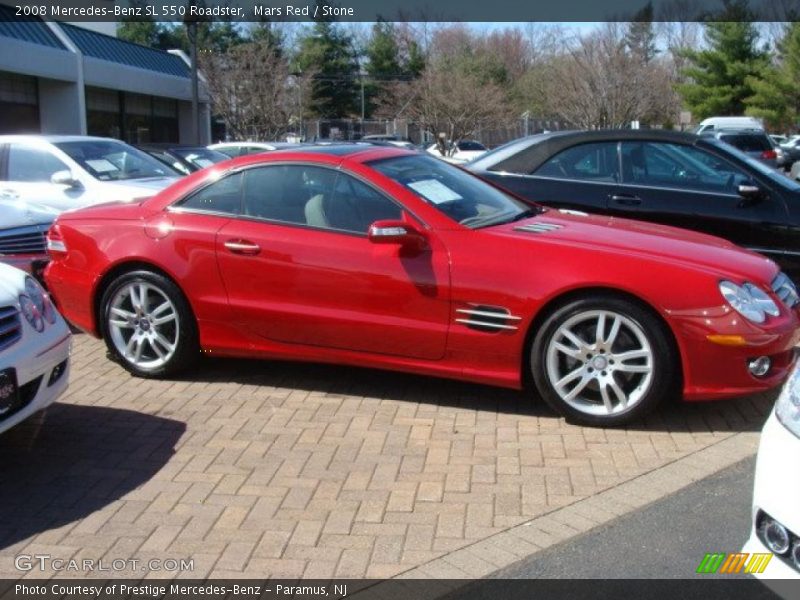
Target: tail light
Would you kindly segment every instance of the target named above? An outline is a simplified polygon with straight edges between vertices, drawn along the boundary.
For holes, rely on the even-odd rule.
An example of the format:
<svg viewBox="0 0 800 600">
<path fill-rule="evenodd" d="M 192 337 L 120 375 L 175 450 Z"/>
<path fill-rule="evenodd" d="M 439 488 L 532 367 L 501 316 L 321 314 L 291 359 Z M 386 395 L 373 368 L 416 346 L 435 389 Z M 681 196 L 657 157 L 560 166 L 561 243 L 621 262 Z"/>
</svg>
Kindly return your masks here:
<svg viewBox="0 0 800 600">
<path fill-rule="evenodd" d="M 51 226 L 47 233 L 46 242 L 46 248 L 49 254 L 52 258 L 56 258 L 60 255 L 66 254 L 67 251 L 67 247 L 63 239 L 59 226 L 56 224 Z"/>
<path fill-rule="evenodd" d="M 773 149 L 769 149 L 771 150 L 766 150 L 762 152 L 761 157 L 762 159 L 773 160 L 777 159 L 777 154 L 775 150 Z"/>
</svg>

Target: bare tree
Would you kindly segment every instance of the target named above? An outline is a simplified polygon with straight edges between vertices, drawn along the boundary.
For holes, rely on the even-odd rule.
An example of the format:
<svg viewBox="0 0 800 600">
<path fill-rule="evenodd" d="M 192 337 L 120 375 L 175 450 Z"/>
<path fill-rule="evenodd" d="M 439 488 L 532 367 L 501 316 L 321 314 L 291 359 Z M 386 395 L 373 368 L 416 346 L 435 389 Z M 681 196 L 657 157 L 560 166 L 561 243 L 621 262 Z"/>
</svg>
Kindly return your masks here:
<svg viewBox="0 0 800 600">
<path fill-rule="evenodd" d="M 583 37 L 577 46 L 551 62 L 547 70 L 545 88 L 545 102 L 553 114 L 580 127 L 589 129 L 626 127 L 635 119 L 655 124 L 674 119 L 677 108 L 670 70 L 664 61 L 654 59 L 645 63 L 626 50 L 622 28 L 618 24 L 610 23 L 603 29 Z"/>
<path fill-rule="evenodd" d="M 428 66 L 419 79 L 399 87 L 397 97 L 405 106 L 405 114 L 434 136 L 445 133 L 448 139 L 454 142 L 477 135 L 482 128 L 495 127 L 509 121 L 510 114 L 506 93 L 500 86 L 492 82 L 481 81 L 478 76 L 468 73 L 454 73 L 438 66 Z"/>
<path fill-rule="evenodd" d="M 259 41 L 238 45 L 221 54 L 201 53 L 199 63 L 207 81 L 214 112 L 224 120 L 230 134 L 238 139 L 273 140 L 281 137 L 303 118 L 310 100 L 310 81 L 313 73 L 292 73 L 288 61 L 266 42 Z"/>
</svg>

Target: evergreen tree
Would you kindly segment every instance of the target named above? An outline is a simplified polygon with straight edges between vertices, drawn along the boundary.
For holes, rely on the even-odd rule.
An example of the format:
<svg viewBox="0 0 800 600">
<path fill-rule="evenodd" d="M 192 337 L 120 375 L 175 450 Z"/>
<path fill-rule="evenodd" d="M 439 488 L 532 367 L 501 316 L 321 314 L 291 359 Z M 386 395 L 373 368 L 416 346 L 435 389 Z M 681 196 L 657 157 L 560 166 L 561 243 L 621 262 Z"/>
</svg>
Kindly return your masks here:
<svg viewBox="0 0 800 600">
<path fill-rule="evenodd" d="M 301 71 L 308 73 L 314 73 L 312 83 L 312 106 L 318 116 L 326 118 L 339 118 L 360 114 L 360 93 L 359 66 L 353 41 L 347 33 L 329 20 L 315 22 L 309 34 L 300 40 L 297 63 Z"/>
<path fill-rule="evenodd" d="M 401 67 L 399 57 L 399 50 L 394 25 L 379 19 L 373 26 L 370 40 L 365 53 L 368 61 L 366 69 L 370 81 L 365 86 L 366 108 L 366 116 L 369 117 L 381 103 L 391 102 L 392 92 L 392 83 L 397 80 L 406 78 Z"/>
<path fill-rule="evenodd" d="M 746 113 L 750 115 L 763 118 L 773 127 L 780 130 L 796 129 L 800 123 L 800 89 L 797 84 L 800 79 L 800 22 L 788 23 L 784 36 L 778 46 L 779 56 L 777 63 L 765 66 L 756 77 L 749 77 L 748 82 L 754 93 L 746 101 L 748 106 Z"/>
<path fill-rule="evenodd" d="M 653 15 L 654 15 L 652 3 L 648 1 L 648 4 L 635 15 L 629 25 L 628 30 L 625 36 L 625 44 L 629 51 L 643 63 L 647 63 L 654 58 L 658 54 L 658 50 L 656 46 L 656 34 L 653 24 Z"/>
<path fill-rule="evenodd" d="M 689 81 L 676 86 L 685 104 L 692 112 L 695 119 L 700 119 L 715 115 L 744 115 L 747 100 L 753 93 L 750 81 L 762 71 L 766 62 L 766 53 L 757 48 L 758 31 L 753 23 L 749 21 L 750 15 L 743 0 L 726 1 L 724 14 L 715 16 L 726 20 L 705 23 L 707 49 L 696 51 L 684 51 L 689 66 L 681 72 Z"/>
</svg>

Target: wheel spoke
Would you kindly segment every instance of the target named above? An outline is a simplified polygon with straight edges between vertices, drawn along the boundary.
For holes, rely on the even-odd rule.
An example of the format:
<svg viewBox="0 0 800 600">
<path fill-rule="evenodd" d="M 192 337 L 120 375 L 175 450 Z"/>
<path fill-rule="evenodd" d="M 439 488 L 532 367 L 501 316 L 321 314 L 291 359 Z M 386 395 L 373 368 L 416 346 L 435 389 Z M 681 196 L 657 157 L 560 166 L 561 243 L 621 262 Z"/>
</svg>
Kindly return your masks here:
<svg viewBox="0 0 800 600">
<path fill-rule="evenodd" d="M 619 403 L 623 408 L 627 406 L 628 401 L 628 397 L 625 393 L 620 387 L 618 383 L 611 377 L 608 385 L 614 392 L 618 399 Z"/>
<path fill-rule="evenodd" d="M 643 358 L 650 358 L 651 354 L 649 350 L 643 349 L 639 349 L 637 350 L 633 350 L 613 355 L 618 362 L 623 363 L 626 361 Z"/>
<path fill-rule="evenodd" d="M 138 338 L 135 346 L 133 359 L 134 363 L 138 363 L 140 361 L 144 345 L 144 341 L 142 338 Z"/>
<path fill-rule="evenodd" d="M 584 376 L 573 388 L 569 393 L 564 396 L 564 400 L 569 401 L 573 400 L 587 385 L 591 379 L 588 377 Z"/>
<path fill-rule="evenodd" d="M 583 367 L 581 366 L 568 374 L 561 379 L 555 384 L 558 389 L 562 388 L 582 375 L 583 371 Z"/>
<path fill-rule="evenodd" d="M 162 317 L 152 319 L 152 325 L 156 326 L 161 325 L 165 323 L 173 321 L 178 317 L 173 313 L 168 314 Z"/>
<path fill-rule="evenodd" d="M 620 329 L 621 323 L 621 319 L 615 314 L 608 337 L 604 341 L 605 344 L 609 349 L 613 347 L 614 342 L 615 342 Z"/>
<path fill-rule="evenodd" d="M 604 335 L 605 329 L 606 317 L 605 313 L 600 313 L 597 319 L 596 330 L 596 344 L 601 346 L 604 342 Z"/>
<path fill-rule="evenodd" d="M 140 305 L 139 307 L 142 313 L 147 313 L 147 307 L 148 287 L 146 284 L 142 283 L 138 285 L 139 291 L 139 297 Z"/>
<path fill-rule="evenodd" d="M 163 312 L 167 310 L 172 308 L 171 302 L 165 301 L 149 313 L 151 317 L 156 317 Z"/>
<path fill-rule="evenodd" d="M 122 309 L 118 307 L 111 307 L 110 312 L 115 315 L 121 317 L 125 319 L 133 319 L 136 315 L 133 313 Z"/>
<path fill-rule="evenodd" d="M 581 357 L 581 349 L 571 348 L 559 342 L 555 342 L 554 346 L 557 350 L 573 359 L 579 360 Z"/>
<path fill-rule="evenodd" d="M 153 340 L 159 343 L 163 348 L 169 352 L 173 352 L 175 348 L 175 345 L 171 343 L 159 332 L 155 332 Z"/>
<path fill-rule="evenodd" d="M 650 365 L 627 365 L 623 364 L 616 367 L 616 371 L 620 372 L 631 373 L 649 373 L 652 369 Z"/>
<path fill-rule="evenodd" d="M 119 328 L 128 329 L 132 329 L 136 327 L 129 321 L 127 320 L 120 320 L 110 319 L 109 324 Z"/>
<path fill-rule="evenodd" d="M 162 349 L 159 346 L 152 338 L 148 338 L 148 342 L 153 351 L 158 355 L 159 359 L 163 360 L 166 356 Z"/>
<path fill-rule="evenodd" d="M 586 343 L 569 330 L 564 328 L 560 330 L 561 335 L 569 340 L 577 349 L 582 350 L 586 345 Z"/>
<path fill-rule="evenodd" d="M 608 393 L 607 384 L 601 383 L 599 387 L 603 403 L 606 409 L 609 414 L 613 413 L 614 407 L 612 403 L 611 399 Z"/>
</svg>

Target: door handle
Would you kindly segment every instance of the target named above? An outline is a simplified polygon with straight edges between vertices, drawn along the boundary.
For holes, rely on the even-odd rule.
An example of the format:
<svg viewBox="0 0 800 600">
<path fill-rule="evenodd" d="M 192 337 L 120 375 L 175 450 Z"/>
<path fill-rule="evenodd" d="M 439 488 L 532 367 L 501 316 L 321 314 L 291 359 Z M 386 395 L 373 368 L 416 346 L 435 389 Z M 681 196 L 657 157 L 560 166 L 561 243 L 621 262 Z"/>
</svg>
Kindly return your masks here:
<svg viewBox="0 0 800 600">
<path fill-rule="evenodd" d="M 610 201 L 620 205 L 629 206 L 637 206 L 641 204 L 642 200 L 637 196 L 630 195 L 624 194 L 612 194 L 610 197 Z"/>
<path fill-rule="evenodd" d="M 231 253 L 252 256 L 260 253 L 260 246 L 247 240 L 239 239 L 225 241 L 224 245 Z"/>
</svg>

